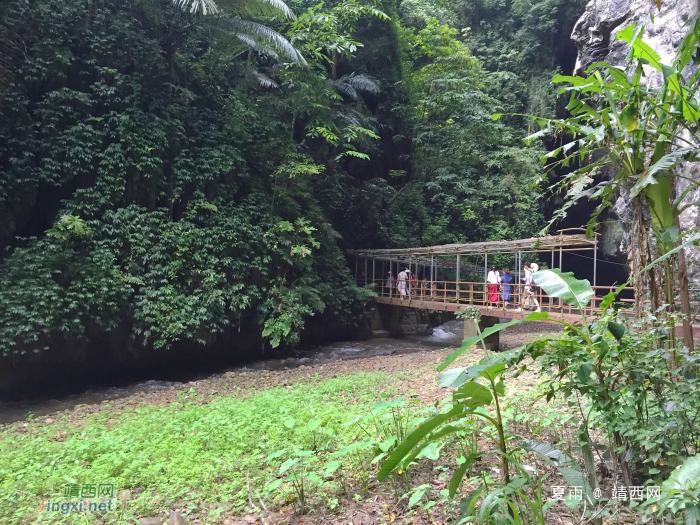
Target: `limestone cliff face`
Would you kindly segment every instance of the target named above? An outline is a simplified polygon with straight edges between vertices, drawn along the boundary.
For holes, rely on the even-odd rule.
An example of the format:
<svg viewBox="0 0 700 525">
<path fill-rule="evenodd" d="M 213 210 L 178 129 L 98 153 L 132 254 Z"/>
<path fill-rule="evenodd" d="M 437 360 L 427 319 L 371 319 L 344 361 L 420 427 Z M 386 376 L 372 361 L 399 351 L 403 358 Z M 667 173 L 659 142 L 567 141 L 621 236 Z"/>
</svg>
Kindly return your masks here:
<svg viewBox="0 0 700 525">
<path fill-rule="evenodd" d="M 624 65 L 629 46 L 624 42 L 616 39 L 617 33 L 632 23 L 646 26 L 644 39 L 660 53 L 663 62 L 670 64 L 680 43 L 687 32 L 689 20 L 700 10 L 700 0 L 663 0 L 661 11 L 657 9 L 656 0 L 591 0 L 572 31 L 572 39 L 579 50 L 574 74 L 581 75 L 593 62 L 604 61 L 614 65 Z M 628 196 L 623 194 L 616 203 L 614 211 L 619 219 L 618 223 L 602 231 L 602 249 L 610 255 L 626 253 L 633 212 Z M 700 250 L 687 250 L 691 285 L 700 286 Z M 681 225 L 684 230 L 700 224 L 700 215 L 697 207 L 691 207 L 681 217 Z M 684 168 L 693 179 L 700 180 L 700 165 L 694 163 Z M 648 68 L 648 82 L 653 85 L 661 80 L 655 71 Z M 689 202 L 700 200 L 700 192 L 694 191 L 688 198 Z M 678 187 L 679 194 L 686 188 Z M 650 12 L 654 18 L 652 22 Z"/>
<path fill-rule="evenodd" d="M 670 63 L 677 47 L 686 33 L 688 20 L 699 10 L 699 0 L 662 0 L 662 11 L 658 11 L 655 0 L 591 0 L 573 30 L 572 38 L 579 51 L 574 74 L 581 74 L 594 62 L 603 60 L 614 65 L 623 64 L 628 50 L 627 44 L 615 39 L 619 31 L 632 23 L 646 26 L 645 38 L 661 55 L 664 62 Z M 650 17 L 650 13 L 654 15 L 654 21 Z"/>
</svg>

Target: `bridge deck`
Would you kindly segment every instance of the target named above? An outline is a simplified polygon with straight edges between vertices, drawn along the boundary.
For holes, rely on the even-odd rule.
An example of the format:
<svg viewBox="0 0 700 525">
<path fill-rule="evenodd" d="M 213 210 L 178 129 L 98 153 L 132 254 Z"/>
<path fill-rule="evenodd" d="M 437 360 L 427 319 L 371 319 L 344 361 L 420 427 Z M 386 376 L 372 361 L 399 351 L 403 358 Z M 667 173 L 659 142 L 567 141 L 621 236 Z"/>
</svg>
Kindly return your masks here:
<svg viewBox="0 0 700 525">
<path fill-rule="evenodd" d="M 484 292 L 485 283 L 469 282 L 434 282 L 431 290 L 430 282 L 421 283 L 408 293 L 406 298 L 402 299 L 396 287 L 389 288 L 377 280 L 373 288 L 378 295 L 375 301 L 382 304 L 440 311 L 455 312 L 468 306 L 477 307 L 484 316 L 490 316 L 508 319 L 525 319 L 539 305 L 542 312 L 548 312 L 551 320 L 562 320 L 572 324 L 582 322 L 582 316 L 580 310 L 569 306 L 558 299 L 547 296 L 540 288 L 536 288 L 533 295 L 526 294 L 525 286 L 521 284 L 510 284 L 510 300 L 507 306 L 504 305 L 503 292 L 499 285 L 498 301 L 489 308 L 488 292 Z M 606 294 L 614 290 L 614 287 L 593 287 L 595 293 L 584 312 L 587 318 L 600 311 L 600 304 Z M 692 305 L 694 338 L 700 337 L 700 302 L 693 300 Z M 630 316 L 634 299 L 624 298 L 617 300 L 630 305 Z M 682 324 L 677 324 L 675 334 L 682 337 Z M 521 298 L 525 303 L 525 308 L 520 308 L 522 303 Z M 531 302 L 534 298 L 538 303 Z M 372 284 L 359 282 L 357 284 Z M 700 289 L 693 292 L 700 293 Z"/>
<path fill-rule="evenodd" d="M 464 305 L 460 305 L 455 302 L 445 302 L 414 299 L 408 299 L 402 300 L 399 298 L 379 297 L 374 300 L 379 303 L 412 308 L 454 312 L 464 308 Z M 525 310 L 517 311 L 516 307 L 510 306 L 507 308 L 499 307 L 489 308 L 483 305 L 472 305 L 479 309 L 484 316 L 492 316 L 504 319 L 525 319 L 533 310 Z M 544 306 L 542 310 L 550 313 L 550 318 L 563 320 L 572 324 L 580 322 L 582 318 L 580 313 L 572 313 L 550 312 L 548 307 Z"/>
<path fill-rule="evenodd" d="M 484 283 L 433 281 L 432 285 L 428 282 L 420 282 L 408 291 L 407 295 L 403 300 L 394 285 L 390 288 L 377 281 L 373 287 L 378 296 L 376 300 L 379 303 L 414 308 L 455 312 L 468 306 L 476 307 L 485 315 L 510 319 L 524 319 L 539 306 L 542 311 L 548 312 L 551 318 L 562 320 L 573 323 L 582 321 L 581 311 L 571 307 L 556 298 L 550 298 L 538 287 L 528 288 L 521 284 L 511 284 L 505 291 L 501 286 L 496 294 L 498 300 L 493 303 L 488 303 L 489 298 Z M 584 313 L 589 316 L 600 310 L 599 305 L 605 295 L 611 291 L 611 287 L 594 287 L 595 294 Z M 503 299 L 506 295 L 510 295 L 507 307 Z M 634 302 L 629 299 L 622 299 L 626 302 Z"/>
</svg>

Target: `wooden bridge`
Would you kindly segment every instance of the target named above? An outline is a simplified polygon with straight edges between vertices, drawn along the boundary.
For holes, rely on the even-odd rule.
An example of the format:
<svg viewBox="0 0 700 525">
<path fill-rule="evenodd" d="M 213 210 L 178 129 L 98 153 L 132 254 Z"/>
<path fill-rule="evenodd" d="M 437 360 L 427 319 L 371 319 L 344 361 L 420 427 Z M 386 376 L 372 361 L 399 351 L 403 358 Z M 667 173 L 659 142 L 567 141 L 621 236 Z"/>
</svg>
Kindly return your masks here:
<svg viewBox="0 0 700 525">
<path fill-rule="evenodd" d="M 355 257 L 355 280 L 358 285 L 371 287 L 377 295 L 376 303 L 401 307 L 454 312 L 468 306 L 478 307 L 487 326 L 499 318 L 522 319 L 538 308 L 549 313 L 549 317 L 575 323 L 600 311 L 600 305 L 605 295 L 615 290 L 616 286 L 600 286 L 596 285 L 598 266 L 597 254 L 598 238 L 587 238 L 583 229 L 568 229 L 549 236 L 511 241 L 495 241 L 402 249 L 354 250 L 348 252 Z M 540 287 L 527 286 L 523 281 L 525 262 L 536 262 L 540 268 L 559 268 L 562 272 L 562 256 L 564 252 L 586 252 L 592 252 L 588 257 L 592 266 L 594 295 L 583 312 L 568 305 L 559 299 L 547 296 Z M 514 282 L 508 285 L 498 284 L 497 301 L 490 302 L 486 279 L 490 264 L 495 264 L 502 276 L 504 268 L 509 268 Z M 407 267 L 410 271 L 407 297 L 402 298 L 397 287 L 397 274 Z M 692 290 L 693 322 L 697 323 L 700 316 L 700 290 Z M 635 301 L 632 289 L 626 289 L 618 296 L 618 300 L 632 307 Z M 696 337 L 700 335 L 700 326 L 695 325 L 694 330 Z"/>
</svg>

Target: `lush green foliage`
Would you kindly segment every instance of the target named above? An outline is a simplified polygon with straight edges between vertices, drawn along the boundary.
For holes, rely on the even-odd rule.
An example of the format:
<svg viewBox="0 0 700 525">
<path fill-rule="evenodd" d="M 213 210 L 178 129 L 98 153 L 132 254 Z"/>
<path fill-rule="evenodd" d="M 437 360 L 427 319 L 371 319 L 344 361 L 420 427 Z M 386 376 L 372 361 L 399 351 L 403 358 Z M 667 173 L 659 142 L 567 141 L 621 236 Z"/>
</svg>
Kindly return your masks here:
<svg viewBox="0 0 700 525">
<path fill-rule="evenodd" d="M 368 293 L 351 284 L 341 248 L 429 243 L 529 236 L 543 226 L 535 149 L 518 142 L 525 132 L 522 122 L 494 123 L 488 115 L 511 107 L 478 56 L 487 32 L 466 31 L 459 6 L 375 4 L 353 0 L 323 4 L 291 2 L 297 17 L 282 2 L 138 1 L 112 0 L 96 5 L 88 1 L 45 0 L 29 3 L 13 1 L 0 14 L 3 48 L 8 50 L 0 66 L 0 215 L 3 219 L 0 242 L 5 248 L 0 266 L 0 345 L 3 355 L 17 356 L 58 348 L 89 347 L 99 340 L 127 341 L 138 350 L 168 347 L 177 341 L 216 344 L 245 327 L 276 345 L 295 345 L 309 317 L 324 312 L 350 327 L 357 322 Z M 542 11 L 536 4 L 512 10 L 498 32 L 503 39 L 513 27 L 531 27 L 533 13 L 541 11 L 535 27 L 562 18 L 558 6 Z M 513 74 L 527 76 L 526 56 Z M 533 39 L 544 38 L 545 32 L 524 30 Z"/>
<path fill-rule="evenodd" d="M 415 151 L 413 179 L 424 184 L 430 220 L 423 241 L 434 244 L 466 240 L 470 238 L 489 239 L 518 238 L 541 225 L 538 194 L 536 184 L 540 170 L 536 162 L 537 150 L 513 146 L 520 135 L 510 127 L 491 122 L 490 115 L 501 108 L 499 101 L 487 95 L 484 91 L 487 75 L 464 42 L 460 41 L 457 30 L 441 24 L 433 17 L 421 31 L 404 30 L 405 86 L 411 102 L 398 110 L 408 124 L 407 129 Z"/>
<path fill-rule="evenodd" d="M 476 517 L 489 523 L 518 523 L 524 509 L 532 509 L 531 523 L 543 523 L 546 508 L 541 497 L 541 479 L 530 474 L 537 469 L 522 466 L 518 458 L 525 451 L 536 452 L 551 460 L 569 486 L 582 487 L 582 501 L 587 501 L 588 518 L 597 521 L 607 511 L 606 498 L 596 502 L 594 491 L 600 488 L 593 450 L 603 451 L 602 458 L 613 462 L 613 476 L 629 488 L 638 474 L 647 475 L 647 484 L 671 475 L 664 485 L 663 505 L 648 508 L 648 516 L 672 516 L 682 512 L 690 524 L 697 511 L 697 484 L 691 473 L 697 469 L 696 458 L 687 459 L 698 452 L 700 441 L 697 431 L 700 406 L 697 366 L 700 356 L 686 348 L 669 348 L 665 320 L 649 331 L 654 320 L 647 320 L 645 328 L 628 327 L 611 292 L 601 304 L 602 312 L 592 321 L 586 318 L 585 310 L 594 294 L 590 284 L 556 270 L 542 270 L 532 275 L 535 281 L 550 297 L 559 298 L 582 313 L 582 320 L 576 325 L 550 317 L 547 312 L 533 313 L 526 319 L 496 325 L 467 340 L 439 366 L 438 386 L 453 389 L 451 410 L 439 412 L 412 431 L 384 463 L 378 475 L 380 480 L 396 469 L 407 470 L 416 453 L 430 444 L 444 442 L 447 436 L 481 431 L 459 424 L 464 419 L 483 418 L 489 422 L 487 433 L 497 446 L 503 473 L 500 487 L 491 492 L 485 487 L 477 488 L 461 501 L 462 516 L 466 521 Z M 499 398 L 506 391 L 501 376 L 510 368 L 518 375 L 532 366 L 529 359 L 538 364 L 541 374 L 550 377 L 545 381 L 547 402 L 559 396 L 567 401 L 570 410 L 577 412 L 581 423 L 576 434 L 585 469 L 581 470 L 570 458 L 548 445 L 525 440 L 505 427 Z M 534 320 L 550 320 L 565 326 L 564 337 L 544 338 L 512 351 L 485 357 L 477 366 L 446 369 L 450 364 L 484 337 L 519 323 Z M 465 473 L 478 455 L 474 453 L 459 460 L 450 482 L 450 497 L 455 495 Z M 511 465 L 522 473 L 511 479 Z M 683 475 L 673 471 L 685 461 Z M 529 484 L 529 491 L 518 491 Z M 483 410 L 490 404 L 493 410 Z"/>
<path fill-rule="evenodd" d="M 140 7 L 129 2 L 111 2 L 93 10 L 89 2 L 53 1 L 18 5 L 2 22 L 21 38 L 28 53 L 14 56 L 15 79 L 0 88 L 4 116 L 0 149 L 3 205 L 5 243 L 20 230 L 40 238 L 13 239 L 2 265 L 2 332 L 0 343 L 4 354 L 34 352 L 119 329 L 131 334 L 140 348 L 167 346 L 178 340 L 211 342 L 222 332 L 250 323 L 265 328 L 273 343 L 295 343 L 306 318 L 327 308 L 352 323 L 353 311 L 358 311 L 365 295 L 350 283 L 335 232 L 309 191 L 310 179 L 324 169 L 298 153 L 280 102 L 288 101 L 303 111 L 293 98 L 259 90 L 256 77 L 223 41 L 211 40 L 206 20 L 180 13 L 167 3 Z M 324 86 L 310 106 L 322 106 L 322 112 L 339 97 L 325 81 L 301 68 L 289 72 Z M 296 227 L 315 228 L 311 237 L 297 240 Z"/>
<path fill-rule="evenodd" d="M 177 402 L 164 406 L 142 404 L 120 410 L 103 404 L 100 412 L 88 417 L 77 426 L 59 420 L 55 424 L 34 427 L 26 434 L 0 433 L 0 502 L 2 523 L 49 522 L 61 517 L 66 523 L 77 516 L 36 515 L 40 497 L 61 497 L 63 485 L 69 483 L 114 483 L 116 488 L 146 487 L 148 491 L 136 501 L 119 507 L 115 515 L 108 517 L 110 523 L 133 523 L 134 516 L 153 515 L 170 500 L 182 497 L 196 505 L 202 502 L 231 502 L 236 510 L 247 506 L 247 475 L 260 496 L 267 497 L 263 487 L 268 477 L 274 475 L 275 460 L 266 458 L 280 448 L 306 450 L 316 445 L 319 453 L 337 451 L 350 442 L 358 427 L 344 424 L 357 415 L 358 420 L 370 411 L 377 401 L 395 393 L 389 375 L 374 373 L 319 381 L 306 384 L 262 390 L 246 398 L 199 394 L 185 390 L 179 393 Z M 364 448 L 357 464 L 352 457 L 342 457 L 342 469 L 348 477 L 361 469 L 365 458 Z M 318 440 L 318 428 L 324 429 L 322 447 Z M 349 395 L 355 401 L 351 404 L 346 403 Z M 314 420 L 320 424 L 312 429 Z"/>
</svg>

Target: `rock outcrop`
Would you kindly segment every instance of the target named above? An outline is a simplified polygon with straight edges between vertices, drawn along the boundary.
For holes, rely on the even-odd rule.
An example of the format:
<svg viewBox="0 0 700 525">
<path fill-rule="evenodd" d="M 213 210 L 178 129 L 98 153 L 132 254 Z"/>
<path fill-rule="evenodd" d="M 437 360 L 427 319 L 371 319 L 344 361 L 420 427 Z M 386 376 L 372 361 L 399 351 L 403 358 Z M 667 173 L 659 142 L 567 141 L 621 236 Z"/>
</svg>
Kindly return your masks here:
<svg viewBox="0 0 700 525">
<path fill-rule="evenodd" d="M 618 32 L 632 23 L 646 26 L 645 38 L 660 54 L 664 62 L 669 63 L 687 31 L 687 23 L 700 9 L 700 0 L 663 0 L 660 12 L 654 0 L 590 0 L 584 13 L 579 19 L 574 28 L 572 38 L 579 51 L 574 74 L 582 74 L 592 63 L 603 60 L 614 65 L 623 65 L 628 51 L 628 44 L 615 39 Z"/>
<path fill-rule="evenodd" d="M 624 65 L 629 48 L 628 44 L 615 38 L 620 31 L 631 24 L 645 26 L 644 40 L 660 53 L 663 63 L 671 63 L 678 47 L 689 28 L 689 22 L 700 10 L 700 0 L 662 0 L 661 11 L 657 8 L 656 0 L 591 0 L 576 24 L 571 36 L 579 51 L 574 73 L 581 76 L 591 64 L 602 60 L 613 65 Z M 633 207 L 627 195 L 622 195 L 616 202 L 613 211 L 619 220 L 618 224 L 602 229 L 602 249 L 610 254 L 626 253 L 633 221 Z M 694 249 L 686 251 L 691 286 L 700 286 L 700 251 Z M 684 231 L 700 224 L 700 215 L 697 207 L 691 207 L 681 215 L 681 226 Z M 700 180 L 700 165 L 695 163 L 684 167 L 690 177 L 695 180 Z M 661 75 L 649 67 L 647 80 L 652 86 L 661 80 Z M 700 200 L 700 191 L 693 191 L 687 198 L 689 203 Z M 678 195 L 684 191 L 685 187 L 678 187 Z"/>
</svg>

